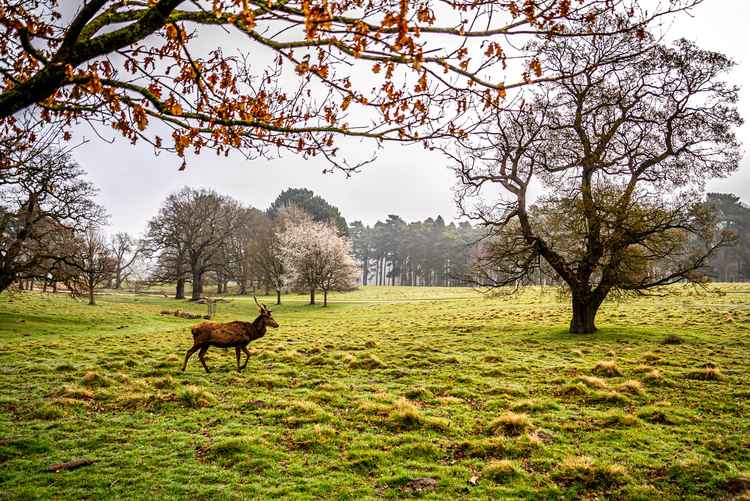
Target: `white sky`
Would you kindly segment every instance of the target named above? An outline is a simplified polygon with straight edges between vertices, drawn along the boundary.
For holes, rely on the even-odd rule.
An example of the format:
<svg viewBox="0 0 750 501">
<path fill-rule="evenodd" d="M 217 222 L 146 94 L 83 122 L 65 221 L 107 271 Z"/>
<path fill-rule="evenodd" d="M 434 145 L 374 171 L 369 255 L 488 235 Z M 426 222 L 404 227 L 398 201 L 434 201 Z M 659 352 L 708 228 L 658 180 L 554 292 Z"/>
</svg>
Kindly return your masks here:
<svg viewBox="0 0 750 501">
<path fill-rule="evenodd" d="M 325 163 L 319 159 L 307 160 L 288 154 L 282 159 L 247 161 L 237 155 L 226 158 L 207 152 L 192 159 L 186 171 L 178 172 L 179 160 L 167 154 L 155 157 L 151 147 L 143 143 L 133 146 L 119 137 L 110 145 L 82 128 L 89 142 L 75 150 L 74 157 L 88 173 L 90 179 L 100 190 L 100 201 L 111 214 L 109 231 L 127 231 L 137 235 L 143 232 L 147 220 L 153 216 L 167 194 L 184 186 L 213 188 L 256 208 L 265 209 L 283 189 L 290 187 L 309 188 L 340 209 L 347 221 L 361 220 L 370 225 L 390 214 L 397 214 L 407 221 L 420 220 L 440 214 L 449 222 L 457 217 L 452 191 L 454 179 L 443 157 L 417 146 L 385 145 L 376 161 L 348 179 L 342 174 L 322 174 Z M 669 38 L 685 37 L 694 40 L 703 48 L 725 52 L 739 63 L 730 78 L 741 85 L 750 81 L 750 38 L 747 31 L 750 24 L 750 0 L 707 0 L 689 17 L 684 15 L 677 18 L 668 33 Z M 709 182 L 708 191 L 734 192 L 750 204 L 750 158 L 746 155 L 738 172 L 730 178 Z M 741 94 L 740 109 L 746 120 L 750 120 L 750 92 L 746 87 Z M 745 145 L 750 144 L 750 125 L 745 125 L 738 134 Z M 373 151 L 372 143 L 361 143 L 364 152 Z"/>
</svg>

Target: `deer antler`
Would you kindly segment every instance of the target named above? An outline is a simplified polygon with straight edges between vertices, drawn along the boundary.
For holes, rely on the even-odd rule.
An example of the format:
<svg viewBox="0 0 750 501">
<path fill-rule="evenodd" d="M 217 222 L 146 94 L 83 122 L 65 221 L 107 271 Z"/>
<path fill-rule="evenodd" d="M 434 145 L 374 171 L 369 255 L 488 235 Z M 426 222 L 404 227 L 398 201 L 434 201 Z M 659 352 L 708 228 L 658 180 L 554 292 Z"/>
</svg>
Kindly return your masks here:
<svg viewBox="0 0 750 501">
<path fill-rule="evenodd" d="M 253 298 L 256 304 L 257 305 L 263 310 L 267 309 L 266 308 L 265 306 L 258 302 L 257 298 L 254 293 L 253 296 Z"/>
</svg>

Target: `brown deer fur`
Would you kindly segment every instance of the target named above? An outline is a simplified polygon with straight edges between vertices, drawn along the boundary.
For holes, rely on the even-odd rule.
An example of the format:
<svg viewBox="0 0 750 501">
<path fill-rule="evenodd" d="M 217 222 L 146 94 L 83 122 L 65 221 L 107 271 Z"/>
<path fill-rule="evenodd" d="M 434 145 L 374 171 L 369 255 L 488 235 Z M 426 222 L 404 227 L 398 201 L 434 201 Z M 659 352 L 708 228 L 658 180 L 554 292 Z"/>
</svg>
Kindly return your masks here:
<svg viewBox="0 0 750 501">
<path fill-rule="evenodd" d="M 260 338 L 265 335 L 267 327 L 277 328 L 279 324 L 272 318 L 271 311 L 264 305 L 258 304 L 260 311 L 259 316 L 252 322 L 234 321 L 226 323 L 210 322 L 204 322 L 192 327 L 193 345 L 186 354 L 182 369 L 184 372 L 189 359 L 195 351 L 200 350 L 198 356 L 205 370 L 209 372 L 205 362 L 205 354 L 210 346 L 225 348 L 234 347 L 236 354 L 237 368 L 240 372 L 247 364 L 250 354 L 246 346 L 252 341 Z M 246 356 L 244 364 L 240 367 L 240 351 L 244 352 Z"/>
</svg>

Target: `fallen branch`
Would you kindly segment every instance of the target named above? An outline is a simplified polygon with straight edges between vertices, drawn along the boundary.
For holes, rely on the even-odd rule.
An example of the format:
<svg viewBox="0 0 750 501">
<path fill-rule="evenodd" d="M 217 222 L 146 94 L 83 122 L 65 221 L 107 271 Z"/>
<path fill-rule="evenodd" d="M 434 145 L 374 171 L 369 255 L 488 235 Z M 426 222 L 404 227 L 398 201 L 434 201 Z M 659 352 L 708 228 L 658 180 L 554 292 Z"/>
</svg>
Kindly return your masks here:
<svg viewBox="0 0 750 501">
<path fill-rule="evenodd" d="M 74 460 L 67 462 L 50 465 L 46 469 L 47 472 L 55 472 L 72 470 L 84 466 L 94 464 L 94 461 L 89 459 L 74 459 Z"/>
</svg>

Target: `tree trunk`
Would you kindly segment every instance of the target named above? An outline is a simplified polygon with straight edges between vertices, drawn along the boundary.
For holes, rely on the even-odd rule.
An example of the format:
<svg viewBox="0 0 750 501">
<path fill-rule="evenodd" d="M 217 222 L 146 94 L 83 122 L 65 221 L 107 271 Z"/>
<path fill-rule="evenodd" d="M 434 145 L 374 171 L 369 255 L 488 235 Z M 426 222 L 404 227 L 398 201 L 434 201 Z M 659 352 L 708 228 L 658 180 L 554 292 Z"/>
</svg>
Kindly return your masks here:
<svg viewBox="0 0 750 501">
<path fill-rule="evenodd" d="M 310 292 L 310 305 L 315 305 L 315 289 L 311 289 Z"/>
<path fill-rule="evenodd" d="M 94 288 L 90 286 L 89 291 L 89 305 L 96 305 L 94 292 Z"/>
<path fill-rule="evenodd" d="M 0 275 L 0 292 L 1 292 L 6 289 L 12 285 L 15 279 L 15 273 L 7 273 L 9 274 L 4 274 Z"/>
<path fill-rule="evenodd" d="M 247 293 L 247 282 L 245 279 L 241 279 L 239 283 L 239 295 L 246 295 Z"/>
<path fill-rule="evenodd" d="M 118 290 L 121 289 L 123 280 L 122 273 L 122 269 L 117 268 L 116 273 L 114 284 L 114 289 Z"/>
<path fill-rule="evenodd" d="M 585 334 L 593 333 L 597 330 L 595 324 L 595 317 L 601 303 L 589 295 L 581 295 L 573 293 L 572 307 L 573 315 L 570 324 L 570 333 Z"/>
<path fill-rule="evenodd" d="M 217 283 L 217 292 L 216 290 L 217 295 L 223 293 L 223 283 L 220 279 Z"/>
<path fill-rule="evenodd" d="M 180 277 L 177 281 L 176 288 L 175 299 L 185 299 L 185 279 Z"/>
<path fill-rule="evenodd" d="M 195 301 L 196 300 L 200 299 L 203 293 L 203 275 L 199 272 L 193 272 L 192 289 L 191 300 Z"/>
<path fill-rule="evenodd" d="M 276 293 L 277 298 L 276 303 L 277 305 L 281 305 L 281 290 L 277 288 Z"/>
<path fill-rule="evenodd" d="M 323 289 L 324 299 L 323 306 L 326 307 L 327 305 L 327 289 Z"/>
</svg>

